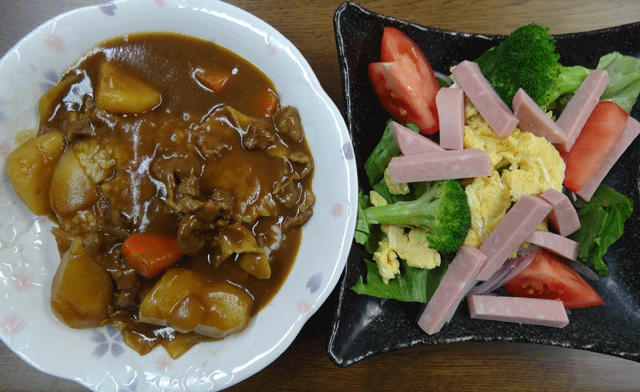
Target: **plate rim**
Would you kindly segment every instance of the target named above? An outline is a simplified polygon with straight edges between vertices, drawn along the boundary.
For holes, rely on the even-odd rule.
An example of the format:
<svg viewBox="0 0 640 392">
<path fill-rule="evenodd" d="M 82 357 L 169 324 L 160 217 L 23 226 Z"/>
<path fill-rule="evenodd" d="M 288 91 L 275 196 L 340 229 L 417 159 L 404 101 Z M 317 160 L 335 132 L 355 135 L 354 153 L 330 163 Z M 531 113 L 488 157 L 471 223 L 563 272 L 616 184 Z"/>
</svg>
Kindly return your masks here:
<svg viewBox="0 0 640 392">
<path fill-rule="evenodd" d="M 334 14 L 334 29 L 338 53 L 347 125 L 355 143 L 357 138 L 353 135 L 356 121 L 352 109 L 353 102 L 352 97 L 354 93 L 351 89 L 352 76 L 348 56 L 355 55 L 347 52 L 344 36 L 349 29 L 348 22 L 342 20 L 345 13 L 351 13 L 358 14 L 364 17 L 377 19 L 372 24 L 378 23 L 382 25 L 394 24 L 407 26 L 412 29 L 451 35 L 484 39 L 495 44 L 507 36 L 503 34 L 489 34 L 469 33 L 443 29 L 422 25 L 375 12 L 367 9 L 352 1 L 345 1 L 336 10 Z M 430 342 L 424 339 L 420 339 L 398 343 L 394 346 L 386 346 L 373 348 L 369 346 L 360 356 L 345 357 L 336 345 L 341 324 L 344 320 L 345 293 L 351 294 L 346 284 L 347 271 L 352 261 L 348 261 L 340 285 L 338 304 L 332 322 L 332 328 L 327 344 L 327 354 L 334 364 L 340 367 L 347 367 L 368 358 L 391 351 L 413 346 L 451 343 L 458 342 L 457 340 Z M 526 340 L 509 338 L 477 339 L 472 337 L 463 340 L 468 341 L 488 342 L 507 341 L 536 344 L 543 344 L 549 346 L 574 348 L 614 356 L 633 361 L 640 362 L 640 353 L 623 353 L 586 345 L 579 347 L 568 346 L 559 342 L 553 343 L 531 339 Z M 598 29 L 553 35 L 557 41 L 569 40 L 577 36 L 593 36 L 628 29 L 640 29 L 640 21 Z M 640 100 L 632 112 L 637 119 Z M 640 138 L 633 143 L 636 151 L 640 143 Z M 352 250 L 358 245 L 354 242 Z"/>
<path fill-rule="evenodd" d="M 357 201 L 357 192 L 349 191 L 357 188 L 357 174 L 354 161 L 347 158 L 348 151 L 339 150 L 341 161 L 335 165 L 343 165 L 345 169 L 343 186 L 348 190 L 347 194 L 336 197 L 342 201 L 344 209 L 334 213 L 346 223 L 339 225 L 344 228 L 334 236 L 338 245 L 335 251 L 337 258 L 331 266 L 320 270 L 325 272 L 318 289 L 312 287 L 314 295 L 309 297 L 309 308 L 301 309 L 298 317 L 280 340 L 274 342 L 270 350 L 263 355 L 259 355 L 250 362 L 259 368 L 249 373 L 240 369 L 238 373 L 233 373 L 228 382 L 216 384 L 216 388 L 225 388 L 235 384 L 262 370 L 277 358 L 289 347 L 304 325 L 326 300 L 337 284 L 344 268 L 355 228 L 355 215 L 352 208 Z M 307 60 L 293 43 L 272 26 L 251 13 L 236 6 L 218 0 L 209 3 L 202 9 L 194 8 L 201 0 L 187 1 L 164 1 L 162 6 L 164 15 L 177 7 L 188 7 L 191 11 L 199 13 L 214 10 L 239 15 L 254 28 L 258 28 L 285 44 L 285 48 L 289 51 L 310 83 L 309 87 L 316 97 L 313 99 L 327 108 L 323 109 L 331 119 L 336 128 L 336 139 L 343 143 L 342 148 L 351 142 L 350 135 L 339 110 L 323 88 Z M 11 61 L 9 57 L 20 53 L 25 44 L 41 36 L 46 31 L 54 30 L 61 21 L 89 12 L 105 11 L 105 7 L 115 7 L 116 11 L 125 7 L 153 7 L 153 1 L 148 4 L 133 0 L 116 0 L 107 3 L 85 6 L 67 11 L 45 21 L 18 41 L 0 60 L 0 67 L 6 62 Z M 23 352 L 15 348 L 10 338 L 6 339 L 4 334 L 0 334 L 0 340 L 23 360 L 42 372 L 75 381 L 86 387 L 97 390 L 99 386 L 89 381 L 84 374 L 71 372 L 67 374 L 48 370 L 46 364 L 36 363 Z M 13 131 L 8 131 L 3 137 L 13 140 Z M 77 59 L 72 58 L 68 65 L 72 66 Z M 310 282 L 298 282 L 301 287 Z M 145 389 L 142 385 L 138 385 L 139 390 Z M 44 295 L 48 299 L 46 286 Z M 322 174 L 316 170 L 316 175 Z"/>
</svg>

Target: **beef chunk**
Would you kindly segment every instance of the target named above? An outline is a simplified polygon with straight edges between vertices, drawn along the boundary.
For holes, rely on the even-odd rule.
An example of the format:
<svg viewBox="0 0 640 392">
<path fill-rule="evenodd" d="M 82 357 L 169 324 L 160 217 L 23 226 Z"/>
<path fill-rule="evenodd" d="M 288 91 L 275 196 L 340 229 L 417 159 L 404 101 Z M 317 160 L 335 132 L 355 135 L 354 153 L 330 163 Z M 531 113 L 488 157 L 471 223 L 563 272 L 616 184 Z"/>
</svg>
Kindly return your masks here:
<svg viewBox="0 0 640 392">
<path fill-rule="evenodd" d="M 256 120 L 250 123 L 246 131 L 242 136 L 242 144 L 245 149 L 253 149 L 255 148 L 266 149 L 272 146 L 277 141 L 275 131 L 268 122 Z"/>
<path fill-rule="evenodd" d="M 96 133 L 90 118 L 88 117 L 84 117 L 70 124 L 69 126 L 65 128 L 65 136 L 67 140 L 72 141 L 78 138 L 85 136 L 95 136 Z"/>
<path fill-rule="evenodd" d="M 286 140 L 297 143 L 301 142 L 304 136 L 303 130 L 299 113 L 296 107 L 286 106 L 278 109 L 273 115 L 275 126 L 279 134 Z"/>
<path fill-rule="evenodd" d="M 204 233 L 209 226 L 203 220 L 198 218 L 193 213 L 182 217 L 179 222 L 179 229 L 177 235 L 177 239 L 181 252 L 187 255 L 194 255 L 205 245 L 206 241 Z"/>
<path fill-rule="evenodd" d="M 297 180 L 301 180 L 308 176 L 312 172 L 313 168 L 313 162 L 311 157 L 304 153 L 299 151 L 294 151 L 289 155 L 287 159 L 294 165 L 292 177 Z M 300 166 L 302 167 L 295 167 Z"/>
<path fill-rule="evenodd" d="M 312 215 L 313 211 L 312 207 L 315 202 L 315 195 L 309 190 L 304 192 L 302 200 L 297 209 L 297 212 L 295 216 L 287 218 L 284 223 L 282 227 L 283 232 L 287 232 L 293 228 L 303 225 Z"/>
</svg>

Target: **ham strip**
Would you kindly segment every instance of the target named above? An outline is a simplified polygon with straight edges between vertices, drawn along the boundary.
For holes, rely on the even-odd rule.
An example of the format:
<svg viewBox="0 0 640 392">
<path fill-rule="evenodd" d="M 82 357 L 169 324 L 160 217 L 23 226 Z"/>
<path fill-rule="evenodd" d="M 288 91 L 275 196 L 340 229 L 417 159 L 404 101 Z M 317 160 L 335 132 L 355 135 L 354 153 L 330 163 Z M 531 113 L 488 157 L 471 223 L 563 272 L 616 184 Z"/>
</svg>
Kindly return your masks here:
<svg viewBox="0 0 640 392">
<path fill-rule="evenodd" d="M 568 152 L 572 148 L 582 129 L 583 128 L 609 82 L 609 76 L 607 70 L 593 70 L 574 94 L 556 122 L 556 125 L 563 130 L 566 136 L 566 142 L 562 143 L 556 144 L 556 148 L 561 152 Z"/>
<path fill-rule="evenodd" d="M 502 265 L 507 259 L 526 239 L 552 210 L 552 205 L 548 203 L 543 199 L 535 196 L 527 195 L 523 195 L 511 208 L 485 241 L 482 244 L 478 249 L 488 257 L 484 266 L 476 278 L 480 281 L 485 281 L 491 277 Z"/>
<path fill-rule="evenodd" d="M 418 321 L 420 328 L 430 335 L 437 333 L 451 317 L 462 300 L 471 287 L 475 282 L 475 277 L 487 258 L 484 254 L 474 247 L 463 245 L 458 251 L 455 257 L 450 264 L 446 272 L 432 297 L 425 308 Z"/>
<path fill-rule="evenodd" d="M 446 179 L 456 179 L 469 178 L 483 176 L 491 176 L 492 171 L 489 156 L 487 152 L 481 149 L 466 149 L 462 150 L 447 150 L 393 157 L 388 166 L 391 176 L 391 180 L 395 183 L 404 183 L 441 180 Z"/>
<path fill-rule="evenodd" d="M 499 136 L 504 137 L 509 136 L 516 127 L 518 120 L 509 108 L 500 97 L 488 81 L 483 75 L 477 63 L 465 60 L 453 68 L 452 74 L 456 81 L 462 88 L 464 92 L 490 126 Z"/>
<path fill-rule="evenodd" d="M 625 126 L 615 145 L 600 165 L 599 168 L 585 184 L 576 194 L 586 201 L 589 201 L 604 178 L 621 156 L 640 133 L 640 122 L 631 117 L 629 117 Z"/>
<path fill-rule="evenodd" d="M 523 131 L 529 132 L 539 137 L 543 137 L 551 143 L 566 143 L 567 139 L 564 132 L 550 117 L 545 114 L 530 96 L 521 88 L 516 93 L 513 99 L 512 105 L 515 115 L 519 120 L 518 127 Z"/>
<path fill-rule="evenodd" d="M 392 135 L 397 146 L 404 155 L 410 155 L 427 152 L 436 151 L 443 151 L 443 149 L 436 143 L 424 136 L 392 120 Z"/>
<path fill-rule="evenodd" d="M 536 230 L 527 237 L 526 242 L 539 246 L 551 252 L 574 261 L 577 260 L 580 244 L 568 238 L 549 232 Z"/>
<path fill-rule="evenodd" d="M 468 300 L 470 313 L 472 318 L 526 324 L 538 325 L 561 328 L 567 325 L 569 321 L 566 311 L 562 302 L 557 300 L 511 297 L 506 297 L 487 295 L 472 295 Z"/>
<path fill-rule="evenodd" d="M 553 226 L 560 235 L 566 237 L 578 230 L 581 226 L 577 211 L 567 196 L 561 192 L 551 188 L 539 196 L 554 206 L 548 217 Z"/>
<path fill-rule="evenodd" d="M 439 130 L 440 142 L 440 146 L 445 149 L 459 150 L 463 149 L 463 143 L 465 120 L 465 102 L 463 89 L 457 88 L 441 88 L 436 95 L 436 104 L 438 113 L 440 132 Z"/>
</svg>

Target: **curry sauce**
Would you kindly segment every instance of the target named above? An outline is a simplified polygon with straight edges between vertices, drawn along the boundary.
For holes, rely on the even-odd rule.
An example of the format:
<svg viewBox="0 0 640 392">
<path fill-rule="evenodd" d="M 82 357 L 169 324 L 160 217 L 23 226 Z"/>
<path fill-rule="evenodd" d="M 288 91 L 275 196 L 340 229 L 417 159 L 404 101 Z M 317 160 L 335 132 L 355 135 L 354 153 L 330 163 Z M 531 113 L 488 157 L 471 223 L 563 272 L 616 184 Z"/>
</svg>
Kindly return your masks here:
<svg viewBox="0 0 640 392">
<path fill-rule="evenodd" d="M 53 231 L 63 260 L 52 287 L 52 307 L 57 317 L 73 328 L 111 324 L 120 329 L 126 343 L 143 355 L 159 343 L 175 358 L 199 341 L 239 332 L 273 298 L 291 270 L 301 239 L 301 226 L 310 218 L 315 198 L 312 191 L 313 161 L 296 108 L 281 105 L 272 81 L 262 71 L 236 54 L 211 42 L 170 33 L 144 33 L 114 39 L 97 46 L 75 64 L 41 100 L 38 136 L 16 149 L 7 160 L 7 170 L 17 193 L 33 212 L 49 214 L 59 225 Z M 147 276 L 122 250 L 135 232 L 161 235 L 177 243 L 177 257 L 156 276 Z M 230 327 L 219 320 L 237 318 L 238 322 Z M 99 280 L 77 275 L 87 270 Z"/>
</svg>

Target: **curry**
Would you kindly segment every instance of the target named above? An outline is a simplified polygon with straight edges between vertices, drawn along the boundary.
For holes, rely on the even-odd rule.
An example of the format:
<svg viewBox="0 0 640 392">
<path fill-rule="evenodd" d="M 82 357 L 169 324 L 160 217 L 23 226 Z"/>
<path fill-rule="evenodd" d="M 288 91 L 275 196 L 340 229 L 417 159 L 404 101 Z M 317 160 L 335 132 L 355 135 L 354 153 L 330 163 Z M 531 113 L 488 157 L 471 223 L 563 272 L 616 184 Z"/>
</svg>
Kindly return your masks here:
<svg viewBox="0 0 640 392">
<path fill-rule="evenodd" d="M 109 324 L 121 330 L 125 342 L 142 355 L 161 344 L 175 359 L 199 341 L 222 338 L 245 329 L 250 319 L 272 299 L 285 280 L 295 260 L 303 224 L 312 216 L 315 198 L 312 191 L 313 161 L 296 108 L 282 105 L 272 82 L 262 71 L 238 55 L 210 42 L 170 33 L 144 33 L 114 39 L 97 46 L 75 64 L 39 102 L 40 120 L 36 136 L 20 146 L 7 159 L 7 171 L 18 196 L 34 214 L 50 216 L 58 225 L 52 230 L 62 259 L 52 283 L 51 308 L 58 318 L 70 327 L 85 328 Z"/>
</svg>

